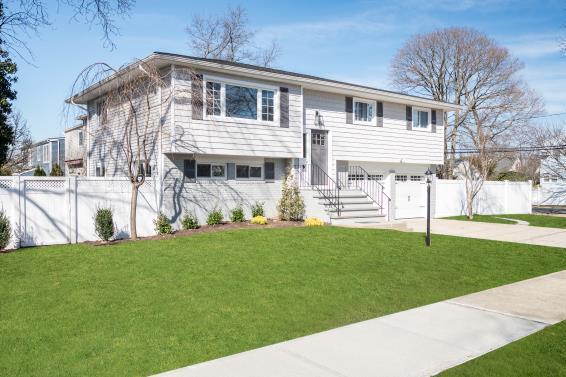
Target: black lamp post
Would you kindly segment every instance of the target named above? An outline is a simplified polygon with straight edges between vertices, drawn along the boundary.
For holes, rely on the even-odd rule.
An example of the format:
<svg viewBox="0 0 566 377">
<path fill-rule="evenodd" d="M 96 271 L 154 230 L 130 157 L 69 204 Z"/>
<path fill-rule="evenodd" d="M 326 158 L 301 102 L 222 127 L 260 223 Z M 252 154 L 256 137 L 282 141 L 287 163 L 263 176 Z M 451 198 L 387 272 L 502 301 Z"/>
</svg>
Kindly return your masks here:
<svg viewBox="0 0 566 377">
<path fill-rule="evenodd" d="M 430 230 L 430 219 L 431 215 L 430 208 L 431 185 L 433 176 L 433 173 L 429 167 L 425 173 L 426 178 L 427 190 L 427 223 L 426 236 L 425 240 L 426 246 L 430 246 L 431 241 Z"/>
</svg>

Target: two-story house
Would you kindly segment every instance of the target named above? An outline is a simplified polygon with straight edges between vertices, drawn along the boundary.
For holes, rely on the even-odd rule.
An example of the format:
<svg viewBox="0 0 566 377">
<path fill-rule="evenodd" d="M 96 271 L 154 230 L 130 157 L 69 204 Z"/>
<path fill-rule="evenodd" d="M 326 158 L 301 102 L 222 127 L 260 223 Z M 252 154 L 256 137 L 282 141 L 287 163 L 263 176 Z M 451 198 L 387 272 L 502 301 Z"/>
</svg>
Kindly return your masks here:
<svg viewBox="0 0 566 377">
<path fill-rule="evenodd" d="M 276 216 L 275 207 L 286 171 L 292 169 L 300 182 L 307 205 L 307 215 L 315 215 L 334 220 L 342 218 L 378 220 L 384 218 L 414 217 L 424 215 L 423 187 L 425 170 L 443 163 L 444 112 L 460 109 L 457 105 L 370 87 L 286 71 L 224 61 L 157 52 L 143 59 L 160 69 L 168 87 L 155 92 L 155 100 L 162 103 L 157 123 L 159 137 L 151 157 L 151 178 L 161 184 L 163 211 L 176 221 L 186 211 L 194 211 L 202 220 L 212 208 L 217 207 L 225 212 L 238 203 L 246 205 L 258 201 L 264 202 L 268 216 Z M 73 98 L 74 103 L 86 105 L 88 109 L 87 134 L 95 135 L 94 129 L 103 121 L 113 127 L 120 128 L 120 119 L 113 119 L 110 112 L 102 114 L 98 110 L 106 89 L 113 83 L 111 78 L 85 90 Z M 120 170 L 99 145 L 108 141 L 90 136 L 87 141 L 88 160 L 87 175 L 120 175 Z"/>
<path fill-rule="evenodd" d="M 64 165 L 65 149 L 65 141 L 64 137 L 56 137 L 54 138 L 49 138 L 33 144 L 30 149 L 30 155 L 29 166 L 33 169 L 40 166 L 48 176 L 56 163 L 63 169 Z M 32 170 L 31 174 L 33 174 Z"/>
<path fill-rule="evenodd" d="M 87 116 L 84 115 L 77 118 L 80 122 L 80 123 L 65 130 L 65 174 L 68 175 L 84 176 L 86 172 L 85 168 L 86 166 L 86 130 Z"/>
</svg>

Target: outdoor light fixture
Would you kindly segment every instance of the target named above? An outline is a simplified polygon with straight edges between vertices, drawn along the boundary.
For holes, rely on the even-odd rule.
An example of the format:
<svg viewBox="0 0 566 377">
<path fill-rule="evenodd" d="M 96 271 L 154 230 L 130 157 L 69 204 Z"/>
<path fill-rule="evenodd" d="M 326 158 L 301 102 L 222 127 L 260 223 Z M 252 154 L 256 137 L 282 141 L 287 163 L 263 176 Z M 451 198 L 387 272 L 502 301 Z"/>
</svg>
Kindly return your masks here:
<svg viewBox="0 0 566 377">
<path fill-rule="evenodd" d="M 431 243 L 430 236 L 430 215 L 431 217 L 430 210 L 430 201 L 431 185 L 433 177 L 433 173 L 429 167 L 425 173 L 427 188 L 427 225 L 426 236 L 425 240 L 426 246 L 430 246 L 430 241 Z"/>
</svg>

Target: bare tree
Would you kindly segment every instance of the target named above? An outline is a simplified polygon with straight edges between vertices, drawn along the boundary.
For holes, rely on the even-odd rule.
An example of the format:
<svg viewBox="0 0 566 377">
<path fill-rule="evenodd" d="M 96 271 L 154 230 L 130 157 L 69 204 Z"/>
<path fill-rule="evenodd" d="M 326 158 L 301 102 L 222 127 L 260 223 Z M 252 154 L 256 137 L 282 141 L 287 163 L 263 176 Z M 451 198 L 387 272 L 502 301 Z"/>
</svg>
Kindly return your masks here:
<svg viewBox="0 0 566 377">
<path fill-rule="evenodd" d="M 4 3 L 4 11 L 0 16 L 0 40 L 8 50 L 15 53 L 25 60 L 33 56 L 27 44 L 25 39 L 32 34 L 38 33 L 41 28 L 51 24 L 47 2 L 43 0 L 12 0 Z M 58 0 L 58 6 L 63 5 L 73 10 L 73 20 L 101 27 L 103 44 L 112 48 L 116 47 L 112 39 L 118 34 L 119 30 L 116 24 L 116 18 L 125 16 L 129 13 L 136 0 Z"/>
<path fill-rule="evenodd" d="M 11 172 L 18 172 L 24 169 L 27 165 L 29 161 L 29 154 L 32 143 L 31 134 L 26 122 L 20 112 L 15 112 L 10 115 L 9 122 L 12 127 L 14 135 L 13 142 L 8 146 L 7 157 L 5 165 Z"/>
<path fill-rule="evenodd" d="M 271 66 L 280 54 L 280 49 L 276 41 L 272 41 L 270 45 L 266 48 L 261 48 L 254 45 L 255 32 L 250 29 L 245 9 L 239 6 L 238 7 L 229 9 L 225 14 L 206 18 L 196 15 L 193 19 L 191 23 L 186 29 L 189 39 L 189 44 L 194 54 L 204 58 L 208 58 L 225 60 L 233 62 L 252 62 L 266 67 Z"/>
<path fill-rule="evenodd" d="M 430 33 L 417 35 L 410 39 L 398 52 L 392 62 L 391 71 L 393 85 L 400 90 L 410 93 L 429 96 L 436 100 L 449 102 L 465 106 L 463 111 L 455 111 L 451 119 L 445 114 L 444 120 L 445 132 L 445 160 L 443 176 L 451 179 L 455 161 L 457 147 L 461 144 L 471 144 L 477 148 L 488 146 L 500 135 L 511 128 L 519 126 L 519 118 L 527 118 L 541 109 L 540 100 L 516 75 L 524 67 L 517 59 L 511 56 L 506 48 L 498 46 L 496 42 L 474 29 L 456 28 L 438 29 Z"/>
<path fill-rule="evenodd" d="M 464 158 L 464 176 L 466 180 L 468 218 L 473 218 L 473 203 L 497 158 L 490 150 L 505 143 L 510 130 L 517 130 L 525 126 L 532 117 L 542 112 L 543 106 L 541 99 L 517 76 L 523 65 L 518 60 L 510 55 L 508 50 L 478 31 L 464 28 L 448 28 L 413 37 L 397 54 L 392 63 L 392 76 L 394 85 L 404 91 L 431 96 L 436 100 L 452 102 L 464 106 L 465 110 L 456 111 L 452 119 L 445 118 L 445 164 L 444 177 L 451 178 L 458 146 L 476 149 L 476 154 Z"/>
<path fill-rule="evenodd" d="M 83 70 L 75 81 L 72 91 L 74 95 L 106 78 L 112 78 L 112 87 L 104 94 L 104 98 L 97 110 L 99 120 L 97 126 L 89 127 L 89 136 L 94 142 L 89 146 L 91 153 L 96 153 L 95 149 L 102 148 L 101 154 L 112 159 L 116 174 L 128 176 L 131 186 L 130 221 L 131 239 L 137 239 L 137 206 L 139 189 L 146 181 L 146 174 L 151 168 L 151 162 L 157 152 L 158 138 L 161 131 L 161 112 L 162 106 L 171 99 L 167 96 L 158 95 L 161 89 L 167 86 L 166 79 L 152 63 L 138 61 L 127 66 L 116 69 L 105 63 L 96 63 Z"/>
<path fill-rule="evenodd" d="M 542 126 L 532 127 L 529 132 L 530 144 L 539 148 L 540 157 L 544 160 L 544 172 L 541 168 L 541 173 L 556 177 L 557 179 L 566 180 L 566 126 L 558 124 L 553 124 L 546 126 Z"/>
</svg>

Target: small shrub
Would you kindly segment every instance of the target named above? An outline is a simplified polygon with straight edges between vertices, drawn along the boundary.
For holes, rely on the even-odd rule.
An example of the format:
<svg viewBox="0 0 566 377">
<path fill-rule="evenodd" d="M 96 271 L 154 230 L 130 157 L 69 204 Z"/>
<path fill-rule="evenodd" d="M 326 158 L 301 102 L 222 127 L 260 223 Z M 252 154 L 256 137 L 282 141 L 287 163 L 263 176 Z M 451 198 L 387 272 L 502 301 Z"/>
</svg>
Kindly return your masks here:
<svg viewBox="0 0 566 377">
<path fill-rule="evenodd" d="M 34 176 L 46 176 L 46 174 L 43 168 L 39 166 L 37 166 L 34 171 Z"/>
<path fill-rule="evenodd" d="M 245 216 L 244 211 L 241 205 L 240 205 L 233 209 L 232 210 L 230 216 L 230 220 L 233 222 L 241 222 L 245 221 Z"/>
<path fill-rule="evenodd" d="M 6 248 L 10 242 L 11 236 L 11 227 L 10 222 L 8 217 L 5 213 L 3 209 L 1 209 L 0 212 L 0 250 L 2 250 Z"/>
<path fill-rule="evenodd" d="M 215 209 L 209 213 L 207 220 L 207 224 L 210 225 L 217 225 L 222 223 L 223 219 L 223 215 L 221 211 L 216 209 Z"/>
<path fill-rule="evenodd" d="M 0 166 L 0 176 L 11 176 L 12 174 L 11 168 L 9 166 L 3 165 L 4 166 Z"/>
<path fill-rule="evenodd" d="M 52 176 L 64 176 L 64 172 L 63 171 L 59 165 L 60 164 L 54 164 L 51 171 L 49 175 Z"/>
<path fill-rule="evenodd" d="M 291 172 L 288 172 L 282 188 L 282 194 L 277 206 L 280 219 L 288 221 L 298 221 L 302 220 L 305 212 L 304 203 L 303 199 L 300 194 L 300 190 L 294 176 Z"/>
<path fill-rule="evenodd" d="M 163 213 L 159 213 L 157 217 L 153 222 L 155 227 L 155 230 L 158 235 L 169 234 L 173 233 L 173 229 L 171 224 L 167 218 Z"/>
<path fill-rule="evenodd" d="M 198 220 L 195 214 L 193 213 L 186 213 L 184 217 L 181 220 L 182 229 L 186 230 L 190 230 L 199 228 L 199 225 Z"/>
<path fill-rule="evenodd" d="M 263 216 L 254 216 L 251 220 L 251 222 L 252 224 L 265 225 L 268 223 L 267 218 Z"/>
<path fill-rule="evenodd" d="M 95 216 L 95 231 L 98 237 L 105 242 L 109 240 L 113 237 L 115 233 L 115 229 L 113 219 L 113 212 L 111 208 L 97 208 Z"/>
<path fill-rule="evenodd" d="M 308 217 L 310 218 L 306 218 L 304 222 L 304 225 L 308 227 L 318 227 L 323 226 L 326 224 L 321 219 L 314 217 Z"/>
<path fill-rule="evenodd" d="M 260 216 L 264 216 L 264 203 L 259 201 L 256 201 L 251 207 L 251 211 L 252 217 Z"/>
</svg>

